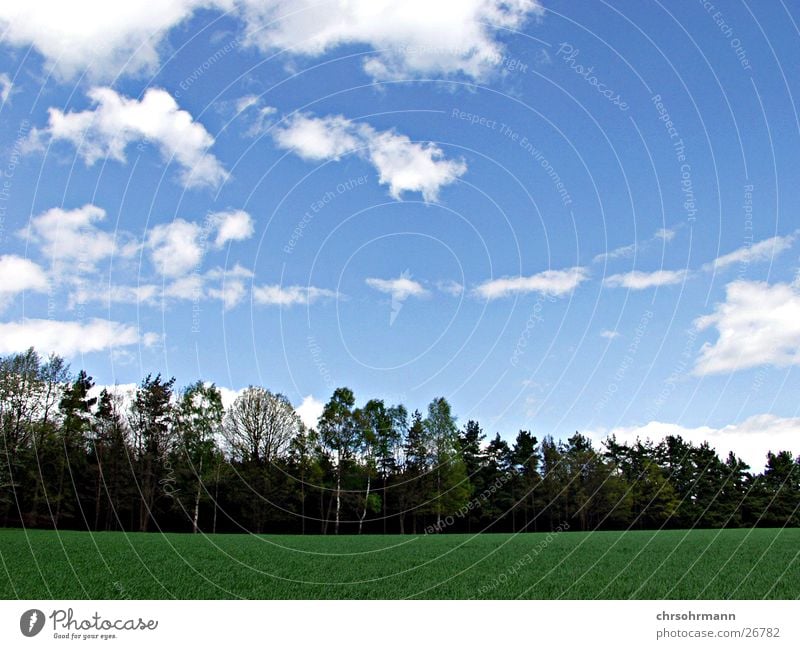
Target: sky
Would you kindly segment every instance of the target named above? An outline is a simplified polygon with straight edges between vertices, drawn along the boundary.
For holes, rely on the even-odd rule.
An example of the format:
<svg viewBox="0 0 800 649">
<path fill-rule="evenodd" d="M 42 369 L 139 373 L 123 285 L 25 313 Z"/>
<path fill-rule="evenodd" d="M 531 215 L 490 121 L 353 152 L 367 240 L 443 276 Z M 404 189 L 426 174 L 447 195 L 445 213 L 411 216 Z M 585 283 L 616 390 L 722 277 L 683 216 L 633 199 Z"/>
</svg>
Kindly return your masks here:
<svg viewBox="0 0 800 649">
<path fill-rule="evenodd" d="M 201 379 L 220 385 L 228 401 L 251 383 L 285 394 L 311 424 L 336 386 L 351 386 L 360 404 L 373 397 L 423 410 L 433 397 L 446 396 L 462 424 L 472 418 L 511 441 L 520 428 L 563 439 L 577 430 L 599 441 L 609 434 L 628 440 L 674 434 L 736 453 L 759 470 L 769 449 L 800 453 L 800 275 L 799 160 L 800 10 L 786 2 L 569 2 L 550 0 L 350 0 L 166 0 L 162 3 L 42 0 L 36 3 L 0 2 L 0 355 L 27 349 L 59 353 L 102 385 L 135 384 L 152 371 L 175 377 L 179 386 Z"/>
</svg>

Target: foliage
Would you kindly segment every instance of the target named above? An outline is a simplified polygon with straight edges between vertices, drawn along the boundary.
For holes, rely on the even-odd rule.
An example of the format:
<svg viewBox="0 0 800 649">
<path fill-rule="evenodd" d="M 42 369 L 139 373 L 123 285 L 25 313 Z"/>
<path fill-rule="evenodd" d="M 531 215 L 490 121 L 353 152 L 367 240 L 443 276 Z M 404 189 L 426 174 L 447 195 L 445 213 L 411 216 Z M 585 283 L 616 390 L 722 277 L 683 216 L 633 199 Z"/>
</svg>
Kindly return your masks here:
<svg viewBox="0 0 800 649">
<path fill-rule="evenodd" d="M 128 405 L 107 388 L 99 391 L 85 371 L 72 376 L 66 363 L 57 356 L 42 358 L 32 349 L 0 359 L 0 525 L 85 530 L 232 532 L 324 534 L 365 533 L 539 532 L 559 529 L 566 524 L 578 531 L 800 526 L 800 461 L 786 451 L 769 452 L 763 472 L 754 472 L 732 453 L 723 461 L 707 443 L 696 445 L 676 436 L 625 444 L 611 437 L 600 448 L 578 431 L 565 440 L 521 430 L 511 442 L 496 432 L 489 440 L 478 422 L 470 419 L 461 429 L 446 398 L 433 398 L 424 413 L 371 398 L 359 406 L 351 389 L 337 387 L 314 428 L 305 428 L 287 397 L 258 386 L 247 387 L 226 410 L 217 386 L 199 381 L 177 392 L 174 379 L 146 375 Z"/>
</svg>

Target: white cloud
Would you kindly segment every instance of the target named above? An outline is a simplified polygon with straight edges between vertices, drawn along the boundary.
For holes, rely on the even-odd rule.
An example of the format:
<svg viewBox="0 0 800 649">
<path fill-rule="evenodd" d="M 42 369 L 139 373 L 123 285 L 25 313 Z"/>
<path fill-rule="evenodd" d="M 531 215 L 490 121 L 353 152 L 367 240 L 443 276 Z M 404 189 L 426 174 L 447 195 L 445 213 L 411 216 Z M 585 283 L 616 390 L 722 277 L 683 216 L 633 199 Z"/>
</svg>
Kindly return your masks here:
<svg viewBox="0 0 800 649">
<path fill-rule="evenodd" d="M 178 218 L 169 223 L 156 225 L 149 232 L 146 244 L 154 265 L 159 272 L 167 277 L 181 277 L 190 272 L 198 271 L 207 248 L 206 241 L 213 236 L 215 248 L 221 248 L 229 242 L 245 240 L 252 236 L 254 229 L 252 217 L 246 212 L 239 210 L 211 213 L 204 225 Z M 209 278 L 217 278 L 233 272 L 240 277 L 249 277 L 251 273 L 237 264 L 234 270 L 225 271 L 218 269 L 210 271 Z"/>
<path fill-rule="evenodd" d="M 76 282 L 70 297 L 69 305 L 72 309 L 78 304 L 84 304 L 94 302 L 109 306 L 114 303 L 157 305 L 162 300 L 183 300 L 220 299 L 226 309 L 233 308 L 240 303 L 246 292 L 242 279 L 252 278 L 252 272 L 238 264 L 229 269 L 215 267 L 202 274 L 192 273 L 172 280 L 164 284 L 145 283 L 134 286 L 83 281 Z"/>
<path fill-rule="evenodd" d="M 392 299 L 398 301 L 402 301 L 410 297 L 423 297 L 428 295 L 429 291 L 424 288 L 420 283 L 410 278 L 410 276 L 404 273 L 399 277 L 391 279 L 367 278 L 365 281 L 367 285 L 383 293 L 391 295 Z"/>
<path fill-rule="evenodd" d="M 600 333 L 600 336 L 603 338 L 609 339 L 609 340 L 617 338 L 620 334 L 616 331 L 610 330 L 605 330 Z"/>
<path fill-rule="evenodd" d="M 198 268 L 203 257 L 204 250 L 200 240 L 201 234 L 201 227 L 196 223 L 178 218 L 169 223 L 157 225 L 150 230 L 147 237 L 147 245 L 152 262 L 159 273 L 171 278 L 180 277 Z"/>
<path fill-rule="evenodd" d="M 219 288 L 211 288 L 208 292 L 209 297 L 215 298 L 222 301 L 224 309 L 227 310 L 234 308 L 240 304 L 246 293 L 246 289 L 244 283 L 239 280 L 224 280 L 222 284 Z"/>
<path fill-rule="evenodd" d="M 232 267 L 228 268 L 216 267 L 209 270 L 205 273 L 205 277 L 209 279 L 247 279 L 253 277 L 253 272 L 237 263 Z"/>
<path fill-rule="evenodd" d="M 192 301 L 203 299 L 206 295 L 204 278 L 200 274 L 194 273 L 176 279 L 170 283 L 165 285 L 161 294 L 162 298 Z"/>
<path fill-rule="evenodd" d="M 10 96 L 13 87 L 13 83 L 7 73 L 0 73 L 0 99 L 4 104 Z"/>
<path fill-rule="evenodd" d="M 0 40 L 15 47 L 35 47 L 65 80 L 86 72 L 94 79 L 112 79 L 121 74 L 155 73 L 159 63 L 159 47 L 170 30 L 190 18 L 200 7 L 228 11 L 244 20 L 245 42 L 266 51 L 283 50 L 305 56 L 319 56 L 341 45 L 360 44 L 374 51 L 365 57 L 364 70 L 375 79 L 464 75 L 475 78 L 485 77 L 502 58 L 504 49 L 497 36 L 507 30 L 520 29 L 526 21 L 542 12 L 537 0 L 438 0 L 434 4 L 423 0 L 333 0 L 321 3 L 314 0 L 162 0 L 155 12 L 151 0 L 129 0 L 121 4 L 100 0 L 38 0 L 32 3 L 0 2 Z"/>
<path fill-rule="evenodd" d="M 796 237 L 794 233 L 790 235 L 773 237 L 748 246 L 744 246 L 730 253 L 721 256 L 703 267 L 704 270 L 720 269 L 738 263 L 743 265 L 770 260 L 791 247 Z"/>
<path fill-rule="evenodd" d="M 14 255 L 2 255 L 0 259 L 0 309 L 4 308 L 7 304 L 16 294 L 26 291 L 46 292 L 48 288 L 47 275 L 41 267 L 28 259 Z"/>
<path fill-rule="evenodd" d="M 246 211 L 240 210 L 231 210 L 229 211 L 217 212 L 209 215 L 209 223 L 217 230 L 217 235 L 214 243 L 217 248 L 221 248 L 227 243 L 231 241 L 240 241 L 245 240 L 252 236 L 254 232 L 254 226 L 252 217 Z"/>
<path fill-rule="evenodd" d="M 800 294 L 797 287 L 781 283 L 770 285 L 765 282 L 749 281 L 737 281 L 727 285 L 725 301 L 716 305 L 714 313 L 698 318 L 695 323 L 698 329 L 702 330 L 713 326 L 718 331 L 718 338 L 713 344 L 707 343 L 702 347 L 694 372 L 701 375 L 728 372 L 764 365 L 784 366 L 800 364 Z"/>
<path fill-rule="evenodd" d="M 282 49 L 307 56 L 317 56 L 344 44 L 362 44 L 375 51 L 365 58 L 364 70 L 375 79 L 395 79 L 463 74 L 475 78 L 484 78 L 502 57 L 503 47 L 495 37 L 505 29 L 518 29 L 531 17 L 540 13 L 541 8 L 536 0 L 406 0 L 402 2 L 391 0 L 337 0 L 322 4 L 312 0 L 245 0 L 240 5 L 248 23 L 247 41 L 265 50 Z"/>
<path fill-rule="evenodd" d="M 135 286 L 102 283 L 95 281 L 79 281 L 69 295 L 69 305 L 71 309 L 80 304 L 98 303 L 107 307 L 114 303 L 133 304 L 153 304 L 161 287 L 151 284 L 142 284 Z"/>
<path fill-rule="evenodd" d="M 120 234 L 120 238 L 124 239 L 121 245 L 115 240 L 115 236 L 98 228 L 97 224 L 105 220 L 106 211 L 90 203 L 76 209 L 68 210 L 60 208 L 52 208 L 32 218 L 29 230 L 23 230 L 20 234 L 30 234 L 30 240 L 39 245 L 42 252 L 51 262 L 54 269 L 71 273 L 92 270 L 98 262 L 115 254 L 125 257 L 130 257 L 138 251 L 138 246 L 124 233 Z"/>
<path fill-rule="evenodd" d="M 653 287 L 677 284 L 683 282 L 687 275 L 686 270 L 675 271 L 659 270 L 654 272 L 632 271 L 627 273 L 612 275 L 603 280 L 605 285 L 611 287 L 622 287 L 634 290 L 641 290 Z"/>
<path fill-rule="evenodd" d="M 638 438 L 659 441 L 668 435 L 679 435 L 686 440 L 696 444 L 707 441 L 723 460 L 732 451 L 750 465 L 754 471 L 761 471 L 766 463 L 767 451 L 777 452 L 788 449 L 796 456 L 800 451 L 800 418 L 784 418 L 771 414 L 761 414 L 750 417 L 742 422 L 717 428 L 706 426 L 688 427 L 676 424 L 653 421 L 640 426 L 619 427 L 587 433 L 592 439 L 599 441 L 614 434 L 619 442 L 633 443 Z"/>
<path fill-rule="evenodd" d="M 457 297 L 463 294 L 464 286 L 460 283 L 453 280 L 445 280 L 437 282 L 436 286 L 438 290 L 453 297 Z"/>
<path fill-rule="evenodd" d="M 247 112 L 243 119 L 250 123 L 244 134 L 250 137 L 256 137 L 266 132 L 273 123 L 273 116 L 277 113 L 277 109 L 272 106 L 262 104 L 262 100 L 257 95 L 249 95 L 239 98 L 235 103 L 235 110 L 237 117 Z"/>
<path fill-rule="evenodd" d="M 671 241 L 674 238 L 676 233 L 674 229 L 662 228 L 655 231 L 654 238 L 667 242 Z"/>
<path fill-rule="evenodd" d="M 654 243 L 660 243 L 660 245 L 669 242 L 675 237 L 676 233 L 675 229 L 660 228 L 655 232 L 651 238 L 638 242 L 619 247 L 615 249 L 599 254 L 594 257 L 593 262 L 597 263 L 622 258 L 629 258 L 633 257 L 635 253 L 643 251 L 650 247 Z"/>
<path fill-rule="evenodd" d="M 284 287 L 277 285 L 264 285 L 253 288 L 253 298 L 256 303 L 262 305 L 289 306 L 301 304 L 310 304 L 320 299 L 337 297 L 337 292 L 312 286 L 292 286 Z"/>
<path fill-rule="evenodd" d="M 425 201 L 436 202 L 440 188 L 456 181 L 468 169 L 464 160 L 448 160 L 441 149 L 433 143 L 414 143 L 406 136 L 389 131 L 377 132 L 370 129 L 367 137 L 370 159 L 378 171 L 380 183 L 389 185 L 390 195 L 399 200 L 404 192 L 420 192 Z"/>
<path fill-rule="evenodd" d="M 315 428 L 318 424 L 318 418 L 322 415 L 324 408 L 324 403 L 316 399 L 311 395 L 305 396 L 302 402 L 295 410 L 295 411 L 305 426 L 309 428 Z"/>
<path fill-rule="evenodd" d="M 246 388 L 236 390 L 222 386 L 217 386 L 217 388 L 220 392 L 222 399 L 222 403 L 223 407 L 227 410 L 244 391 Z"/>
<path fill-rule="evenodd" d="M 246 95 L 239 98 L 235 101 L 235 110 L 237 114 L 241 113 L 254 106 L 258 105 L 260 100 L 257 95 Z"/>
<path fill-rule="evenodd" d="M 275 142 L 281 147 L 292 151 L 304 159 L 317 162 L 325 160 L 339 160 L 344 154 L 353 153 L 367 159 L 378 171 L 380 184 L 388 185 L 391 196 L 399 200 L 405 192 L 419 192 L 427 202 L 436 201 L 441 188 L 456 181 L 468 168 L 463 160 L 447 159 L 441 149 L 433 143 L 412 142 L 407 136 L 393 131 L 378 131 L 368 124 L 352 122 L 340 115 L 317 117 L 306 114 L 293 114 L 274 131 Z"/>
<path fill-rule="evenodd" d="M 596 263 L 606 260 L 610 260 L 620 258 L 631 258 L 638 248 L 636 243 L 619 247 L 610 251 L 596 255 L 592 261 Z"/>
<path fill-rule="evenodd" d="M 325 160 L 338 160 L 342 155 L 353 152 L 366 145 L 357 124 L 340 115 L 327 116 L 321 118 L 305 114 L 296 113 L 288 118 L 274 133 L 275 142 L 282 148 L 290 150 L 306 160 L 317 162 Z"/>
<path fill-rule="evenodd" d="M 95 352 L 135 344 L 139 341 L 139 336 L 135 327 L 103 319 L 92 319 L 85 322 L 52 320 L 46 319 L 25 319 L 20 322 L 0 323 L 0 353 L 10 353 L 22 351 L 32 346 L 42 353 L 54 353 L 68 357 L 79 354 Z"/>
<path fill-rule="evenodd" d="M 91 89 L 88 94 L 96 107 L 85 111 L 65 113 L 56 108 L 49 108 L 49 123 L 43 130 L 33 129 L 29 141 L 33 147 L 45 137 L 55 141 L 62 140 L 72 143 L 86 164 L 90 166 L 100 159 L 108 157 L 121 162 L 126 161 L 125 150 L 129 144 L 142 139 L 152 142 L 158 147 L 165 162 L 175 161 L 181 169 L 180 178 L 185 187 L 209 186 L 216 187 L 228 178 L 228 174 L 221 164 L 208 150 L 214 144 L 214 138 L 186 111 L 180 109 L 172 96 L 163 89 L 149 88 L 141 100 L 122 96 L 110 88 L 97 87 Z"/>
<path fill-rule="evenodd" d="M 208 291 L 208 296 L 222 301 L 224 310 L 229 310 L 238 306 L 246 295 L 246 288 L 243 279 L 248 279 L 253 277 L 253 272 L 238 264 L 233 267 L 225 269 L 219 267 L 210 270 L 205 274 L 205 278 L 211 280 L 220 280 L 219 288 L 210 288 Z"/>
<path fill-rule="evenodd" d="M 150 348 L 158 347 L 163 345 L 165 337 L 165 335 L 161 333 L 151 332 L 146 332 L 142 337 L 142 343 L 145 347 Z"/>
<path fill-rule="evenodd" d="M 547 295 L 561 296 L 574 290 L 577 286 L 588 278 L 588 273 L 585 267 L 574 267 L 563 270 L 547 270 L 531 276 L 507 277 L 487 281 L 477 286 L 474 291 L 477 296 L 490 300 L 506 297 L 513 294 L 537 293 Z"/>
<path fill-rule="evenodd" d="M 150 0 L 128 0 L 124 2 L 109 2 L 105 0 L 39 0 L 30 3 L 6 1 L 0 3 L 0 40 L 14 46 L 23 47 L 33 46 L 53 65 L 62 78 L 70 78 L 87 70 L 93 77 L 112 78 L 121 72 L 137 73 L 155 70 L 159 60 L 157 47 L 167 31 L 190 16 L 196 7 L 228 4 L 209 0 L 160 0 L 157 11 Z"/>
</svg>

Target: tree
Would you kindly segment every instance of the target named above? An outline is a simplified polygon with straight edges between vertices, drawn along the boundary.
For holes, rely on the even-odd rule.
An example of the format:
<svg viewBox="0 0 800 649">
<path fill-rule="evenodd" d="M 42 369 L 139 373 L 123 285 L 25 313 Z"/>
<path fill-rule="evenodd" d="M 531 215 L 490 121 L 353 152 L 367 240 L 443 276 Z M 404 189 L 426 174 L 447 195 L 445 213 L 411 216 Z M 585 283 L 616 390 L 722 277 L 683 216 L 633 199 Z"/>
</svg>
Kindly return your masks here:
<svg viewBox="0 0 800 649">
<path fill-rule="evenodd" d="M 94 529 L 126 529 L 125 521 L 132 520 L 134 513 L 130 503 L 134 496 L 133 473 L 133 450 L 130 444 L 130 432 L 122 413 L 123 409 L 120 396 L 112 393 L 104 388 L 99 395 L 93 425 L 93 436 L 90 442 L 90 450 L 89 459 L 92 466 L 95 486 L 94 509 Z M 127 527 L 134 528 L 133 522 Z"/>
<path fill-rule="evenodd" d="M 435 479 L 435 497 L 432 504 L 435 515 L 437 529 L 441 529 L 443 516 L 456 511 L 468 500 L 471 491 L 463 460 L 460 453 L 458 433 L 455 420 L 452 414 L 450 405 L 442 396 L 431 401 L 426 418 L 423 422 L 431 456 L 430 461 Z"/>
<path fill-rule="evenodd" d="M 514 472 L 511 485 L 516 494 L 516 498 L 522 513 L 524 522 L 522 529 L 527 532 L 532 521 L 534 532 L 537 528 L 537 504 L 535 491 L 541 481 L 541 477 L 539 473 L 539 462 L 538 439 L 526 430 L 519 430 L 512 449 L 512 465 Z M 516 531 L 516 521 L 512 527 Z"/>
<path fill-rule="evenodd" d="M 173 406 L 172 402 L 174 378 L 164 381 L 159 373 L 156 377 L 149 375 L 144 378 L 136 391 L 135 398 L 131 407 L 131 427 L 133 432 L 141 498 L 139 512 L 139 531 L 147 531 L 150 520 L 154 515 L 154 507 L 159 497 L 164 494 L 164 487 L 175 478 L 165 475 L 167 455 L 171 447 Z"/>
<path fill-rule="evenodd" d="M 764 509 L 761 524 L 768 526 L 800 526 L 800 458 L 794 460 L 790 451 L 783 451 L 776 453 L 768 452 L 767 463 L 763 478 L 764 485 L 771 496 L 768 500 Z"/>
<path fill-rule="evenodd" d="M 477 421 L 469 420 L 466 424 L 463 431 L 459 435 L 459 446 L 466 473 L 474 492 L 479 493 L 484 490 L 485 484 L 483 469 L 486 463 L 486 455 L 482 446 L 486 437 Z M 473 522 L 479 520 L 481 513 L 473 510 L 467 513 L 467 531 L 471 530 Z"/>
<path fill-rule="evenodd" d="M 218 466 L 222 458 L 217 446 L 217 438 L 221 435 L 224 410 L 220 390 L 213 384 L 206 384 L 198 380 L 184 391 L 175 411 L 175 425 L 177 436 L 177 460 L 182 460 L 182 479 L 186 482 L 194 482 L 194 500 L 192 506 L 192 532 L 197 533 L 199 529 L 200 506 L 205 487 L 216 475 Z"/>
<path fill-rule="evenodd" d="M 63 452 L 59 454 L 59 468 L 58 489 L 56 499 L 55 526 L 58 526 L 63 513 L 73 514 L 79 503 L 80 493 L 75 489 L 83 487 L 86 481 L 88 470 L 87 455 L 86 451 L 92 428 L 92 409 L 97 402 L 97 398 L 88 396 L 94 385 L 92 378 L 82 369 L 73 383 L 65 390 L 59 404 L 59 409 L 62 415 L 61 429 L 61 448 Z"/>
<path fill-rule="evenodd" d="M 264 505 L 272 503 L 271 492 L 275 486 L 273 475 L 276 464 L 287 455 L 291 441 L 300 431 L 301 422 L 288 399 L 282 394 L 273 393 L 265 388 L 250 386 L 240 394 L 225 414 L 223 428 L 226 444 L 233 459 L 241 464 L 241 477 L 246 480 L 248 490 L 239 497 L 246 515 L 252 522 L 257 533 L 262 533 L 268 514 Z"/>
<path fill-rule="evenodd" d="M 336 389 L 331 398 L 324 408 L 319 420 L 319 430 L 323 444 L 332 450 L 335 455 L 335 476 L 336 480 L 335 493 L 335 534 L 339 534 L 342 499 L 342 478 L 345 466 L 352 458 L 358 445 L 359 433 L 354 411 L 355 398 L 350 388 L 342 387 Z"/>
<path fill-rule="evenodd" d="M 233 457 L 241 461 L 249 461 L 259 465 L 269 464 L 287 451 L 292 438 L 299 430 L 300 420 L 287 398 L 281 394 L 274 394 L 265 388 L 250 386 L 238 396 L 225 415 L 224 420 L 224 436 Z"/>
<path fill-rule="evenodd" d="M 400 497 L 399 510 L 398 514 L 401 534 L 405 532 L 405 518 L 408 512 L 412 512 L 412 533 L 417 534 L 417 522 L 419 511 L 425 501 L 427 483 L 429 450 L 427 446 L 426 432 L 422 414 L 416 409 L 411 417 L 411 421 L 403 448 L 404 461 L 402 481 L 399 488 Z"/>
</svg>

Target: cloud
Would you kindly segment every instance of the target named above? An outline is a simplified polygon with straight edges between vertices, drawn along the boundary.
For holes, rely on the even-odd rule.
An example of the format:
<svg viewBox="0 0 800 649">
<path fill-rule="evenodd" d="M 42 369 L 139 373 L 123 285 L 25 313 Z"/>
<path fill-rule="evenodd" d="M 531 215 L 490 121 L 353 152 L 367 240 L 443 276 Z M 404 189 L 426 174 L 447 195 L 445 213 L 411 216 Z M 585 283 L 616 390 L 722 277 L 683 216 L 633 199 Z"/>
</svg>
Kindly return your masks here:
<svg viewBox="0 0 800 649">
<path fill-rule="evenodd" d="M 19 233 L 23 235 L 29 234 L 29 240 L 39 245 L 42 252 L 49 259 L 54 269 L 71 272 L 93 270 L 97 263 L 115 254 L 128 258 L 138 252 L 138 247 L 127 234 L 121 233 L 122 245 L 118 245 L 115 236 L 98 228 L 97 224 L 105 220 L 106 216 L 105 210 L 92 204 L 87 204 L 81 207 L 70 210 L 59 208 L 52 208 L 32 218 L 28 229 Z"/>
<path fill-rule="evenodd" d="M 153 348 L 161 346 L 164 344 L 165 335 L 162 333 L 151 332 L 147 332 L 142 336 L 141 341 L 144 346 L 148 348 Z"/>
<path fill-rule="evenodd" d="M 222 301 L 224 310 L 229 310 L 239 305 L 246 295 L 246 290 L 245 283 L 241 280 L 253 278 L 253 272 L 238 264 L 233 267 L 224 269 L 218 267 L 209 271 L 205 274 L 205 278 L 209 280 L 220 280 L 219 288 L 210 288 L 208 291 L 208 297 L 218 299 Z"/>
<path fill-rule="evenodd" d="M 94 78 L 112 78 L 122 71 L 129 73 L 155 72 L 159 60 L 157 48 L 167 31 L 190 16 L 197 7 L 227 4 L 205 0 L 162 0 L 155 12 L 150 0 L 130 0 L 120 3 L 111 3 L 104 0 L 73 0 L 69 3 L 58 0 L 38 0 L 34 3 L 0 2 L 0 40 L 13 46 L 22 47 L 33 46 L 45 57 L 63 79 L 71 78 L 87 70 Z"/>
<path fill-rule="evenodd" d="M 683 282 L 687 275 L 687 271 L 683 270 L 677 271 L 659 270 L 652 272 L 632 271 L 627 273 L 611 275 L 604 280 L 605 285 L 611 287 L 622 287 L 634 290 L 641 290 L 654 287 L 677 284 Z"/>
<path fill-rule="evenodd" d="M 226 387 L 217 385 L 217 388 L 220 392 L 222 399 L 223 408 L 227 410 L 244 391 L 246 388 L 236 390 Z M 210 383 L 205 384 L 210 386 Z"/>
<path fill-rule="evenodd" d="M 54 353 L 67 357 L 136 344 L 140 339 L 135 327 L 103 319 L 91 319 L 84 322 L 41 319 L 24 319 L 20 322 L 0 323 L 0 353 L 11 353 L 23 351 L 32 346 L 42 353 Z"/>
<path fill-rule="evenodd" d="M 234 104 L 236 116 L 240 116 L 247 111 L 247 116 L 243 117 L 249 125 L 244 134 L 251 137 L 256 137 L 266 132 L 273 122 L 272 118 L 277 112 L 277 108 L 262 104 L 262 100 L 257 95 L 246 95 L 236 100 Z"/>
<path fill-rule="evenodd" d="M 596 255 L 593 259 L 593 262 L 597 263 L 606 260 L 621 258 L 629 258 L 633 256 L 637 249 L 637 245 L 636 243 L 619 247 L 610 251 Z"/>
<path fill-rule="evenodd" d="M 364 71 L 375 79 L 402 79 L 412 77 L 449 76 L 459 74 L 474 78 L 484 78 L 502 57 L 503 48 L 496 38 L 498 31 L 520 29 L 528 19 L 541 13 L 541 6 L 534 0 L 440 0 L 432 3 L 425 0 L 394 2 L 387 0 L 337 0 L 321 5 L 313 0 L 243 0 L 241 11 L 248 23 L 246 42 L 267 51 L 278 49 L 307 56 L 319 56 L 341 45 L 362 44 L 374 51 L 364 58 Z"/>
<path fill-rule="evenodd" d="M 94 109 L 65 113 L 56 108 L 49 108 L 49 124 L 42 130 L 32 129 L 29 142 L 32 147 L 49 137 L 53 141 L 66 141 L 72 143 L 86 164 L 90 166 L 98 160 L 108 157 L 121 162 L 126 161 L 125 150 L 129 144 L 144 139 L 157 146 L 165 162 L 175 161 L 181 169 L 180 180 L 187 187 L 211 186 L 216 188 L 229 177 L 221 163 L 207 151 L 214 143 L 214 138 L 186 111 L 180 109 L 172 96 L 163 89 L 149 88 L 140 100 L 123 96 L 108 87 L 94 87 L 87 94 L 95 105 Z"/>
<path fill-rule="evenodd" d="M 605 330 L 600 333 L 600 336 L 603 338 L 609 339 L 609 340 L 617 338 L 620 334 L 616 331 L 610 330 Z"/>
<path fill-rule="evenodd" d="M 239 280 L 225 280 L 219 288 L 211 288 L 208 292 L 209 297 L 215 298 L 221 300 L 223 304 L 223 309 L 228 310 L 234 308 L 240 304 L 246 293 L 246 289 L 244 283 Z"/>
<path fill-rule="evenodd" d="M 234 104 L 236 114 L 241 113 L 254 106 L 258 105 L 260 101 L 259 96 L 250 94 L 243 96 L 237 99 Z"/>
<path fill-rule="evenodd" d="M 10 96 L 13 87 L 13 83 L 7 73 L 0 73 L 0 100 L 3 104 L 7 101 Z"/>
<path fill-rule="evenodd" d="M 423 297 L 429 295 L 429 291 L 424 288 L 420 283 L 410 278 L 410 275 L 403 273 L 399 277 L 391 279 L 367 278 L 365 281 L 367 285 L 383 293 L 391 295 L 393 300 L 402 301 L 410 297 Z"/>
<path fill-rule="evenodd" d="M 622 258 L 629 258 L 633 257 L 635 253 L 645 250 L 654 243 L 658 243 L 663 244 L 669 242 L 675 237 L 676 233 L 674 229 L 661 228 L 656 231 L 650 239 L 626 245 L 597 255 L 593 258 L 593 262 L 596 263 Z"/>
<path fill-rule="evenodd" d="M 147 246 L 153 264 L 159 273 L 167 277 L 173 278 L 182 276 L 198 268 L 203 257 L 204 250 L 200 240 L 201 232 L 200 225 L 178 218 L 169 223 L 157 225 L 150 230 L 147 237 Z"/>
<path fill-rule="evenodd" d="M 217 212 L 210 215 L 209 220 L 210 225 L 216 229 L 217 235 L 214 244 L 217 248 L 221 248 L 227 243 L 231 241 L 241 241 L 250 238 L 254 232 L 254 226 L 252 217 L 246 212 L 242 210 L 232 210 L 230 211 Z"/>
<path fill-rule="evenodd" d="M 464 286 L 460 283 L 453 280 L 444 280 L 436 283 L 436 288 L 442 292 L 453 297 L 457 297 L 463 294 Z"/>
<path fill-rule="evenodd" d="M 307 428 L 315 428 L 318 424 L 318 418 L 322 415 L 324 408 L 324 403 L 316 399 L 311 395 L 307 395 L 299 406 L 294 410 Z"/>
<path fill-rule="evenodd" d="M 765 282 L 751 281 L 737 281 L 727 285 L 725 301 L 716 305 L 714 312 L 696 319 L 695 324 L 700 331 L 714 326 L 718 333 L 717 342 L 703 344 L 694 371 L 699 375 L 731 372 L 763 365 L 786 366 L 800 364 L 800 294 L 797 287 L 781 283 L 770 285 Z"/>
<path fill-rule="evenodd" d="M 335 291 L 309 286 L 293 286 L 283 287 L 279 285 L 264 285 L 253 288 L 253 298 L 256 303 L 261 305 L 278 306 L 288 306 L 304 304 L 310 304 L 320 299 L 337 297 L 339 295 Z"/>
<path fill-rule="evenodd" d="M 245 285 L 241 280 L 252 277 L 252 272 L 237 264 L 233 267 L 226 269 L 219 267 L 213 268 L 204 273 L 192 273 L 162 284 L 145 283 L 134 286 L 118 284 L 107 284 L 100 285 L 96 282 L 80 281 L 70 295 L 69 305 L 72 309 L 78 304 L 94 302 L 109 306 L 114 303 L 149 305 L 158 305 L 164 300 L 185 300 L 218 299 L 222 301 L 225 309 L 231 309 L 240 303 L 246 292 Z M 216 286 L 208 286 L 213 282 Z"/>
<path fill-rule="evenodd" d="M 28 259 L 14 255 L 2 255 L 0 259 L 0 309 L 4 308 L 16 294 L 26 291 L 46 292 L 48 288 L 47 275 L 41 267 Z"/>
<path fill-rule="evenodd" d="M 441 149 L 432 142 L 423 143 L 413 142 L 405 135 L 390 131 L 378 131 L 368 124 L 353 122 L 340 115 L 318 117 L 308 114 L 294 114 L 286 119 L 273 133 L 276 144 L 280 147 L 292 151 L 304 159 L 315 162 L 340 159 L 344 154 L 353 153 L 368 160 L 378 172 L 380 183 L 389 187 L 390 194 L 397 199 L 401 199 L 404 192 L 420 192 L 426 202 L 435 202 L 441 188 L 456 181 L 467 169 L 465 161 L 447 159 Z"/>
<path fill-rule="evenodd" d="M 474 291 L 477 296 L 490 300 L 502 298 L 515 294 L 537 293 L 547 295 L 561 296 L 574 290 L 577 286 L 588 278 L 588 270 L 583 267 L 574 267 L 563 270 L 547 270 L 531 276 L 507 277 L 487 281 L 477 286 Z"/>
<path fill-rule="evenodd" d="M 366 145 L 360 131 L 359 125 L 340 115 L 336 115 L 319 118 L 308 114 L 296 113 L 288 118 L 274 133 L 275 142 L 282 148 L 290 150 L 307 161 L 339 160 L 342 155 L 352 152 Z"/>
<path fill-rule="evenodd" d="M 154 304 L 160 287 L 154 284 L 142 284 L 135 286 L 131 286 L 106 283 L 102 285 L 95 281 L 80 281 L 70 294 L 68 303 L 70 308 L 74 308 L 79 304 L 98 303 L 107 307 L 114 303 L 133 304 Z"/>
<path fill-rule="evenodd" d="M 159 48 L 169 31 L 189 19 L 199 9 L 218 9 L 244 20 L 244 42 L 265 51 L 286 50 L 289 54 L 318 57 L 342 45 L 359 44 L 374 51 L 363 59 L 365 72 L 376 79 L 461 75 L 483 79 L 502 59 L 504 49 L 497 36 L 507 30 L 519 30 L 525 22 L 543 11 L 536 0 L 439 0 L 434 3 L 417 0 L 398 2 L 386 0 L 333 0 L 321 3 L 314 0 L 162 0 L 155 12 L 150 0 L 129 0 L 123 3 L 110 3 L 105 0 L 39 0 L 34 3 L 0 2 L 0 41 L 20 48 L 34 47 L 65 81 L 85 72 L 93 79 L 112 79 L 122 74 L 155 73 L 159 64 Z"/>
<path fill-rule="evenodd" d="M 771 414 L 759 414 L 748 418 L 741 422 L 717 428 L 706 426 L 688 427 L 677 424 L 653 421 L 639 426 L 619 427 L 587 433 L 589 437 L 598 441 L 614 434 L 619 442 L 633 443 L 638 439 L 659 441 L 668 435 L 679 435 L 686 440 L 696 444 L 707 441 L 723 460 L 731 450 L 751 466 L 754 471 L 761 471 L 766 463 L 767 451 L 777 452 L 784 450 L 792 451 L 796 456 L 800 451 L 800 417 L 784 418 Z"/>
<path fill-rule="evenodd" d="M 720 256 L 712 262 L 703 266 L 704 270 L 720 269 L 738 263 L 743 265 L 770 260 L 791 247 L 796 237 L 796 233 L 785 236 L 777 236 L 764 240 L 752 245 L 744 246 L 730 253 Z"/>
</svg>

